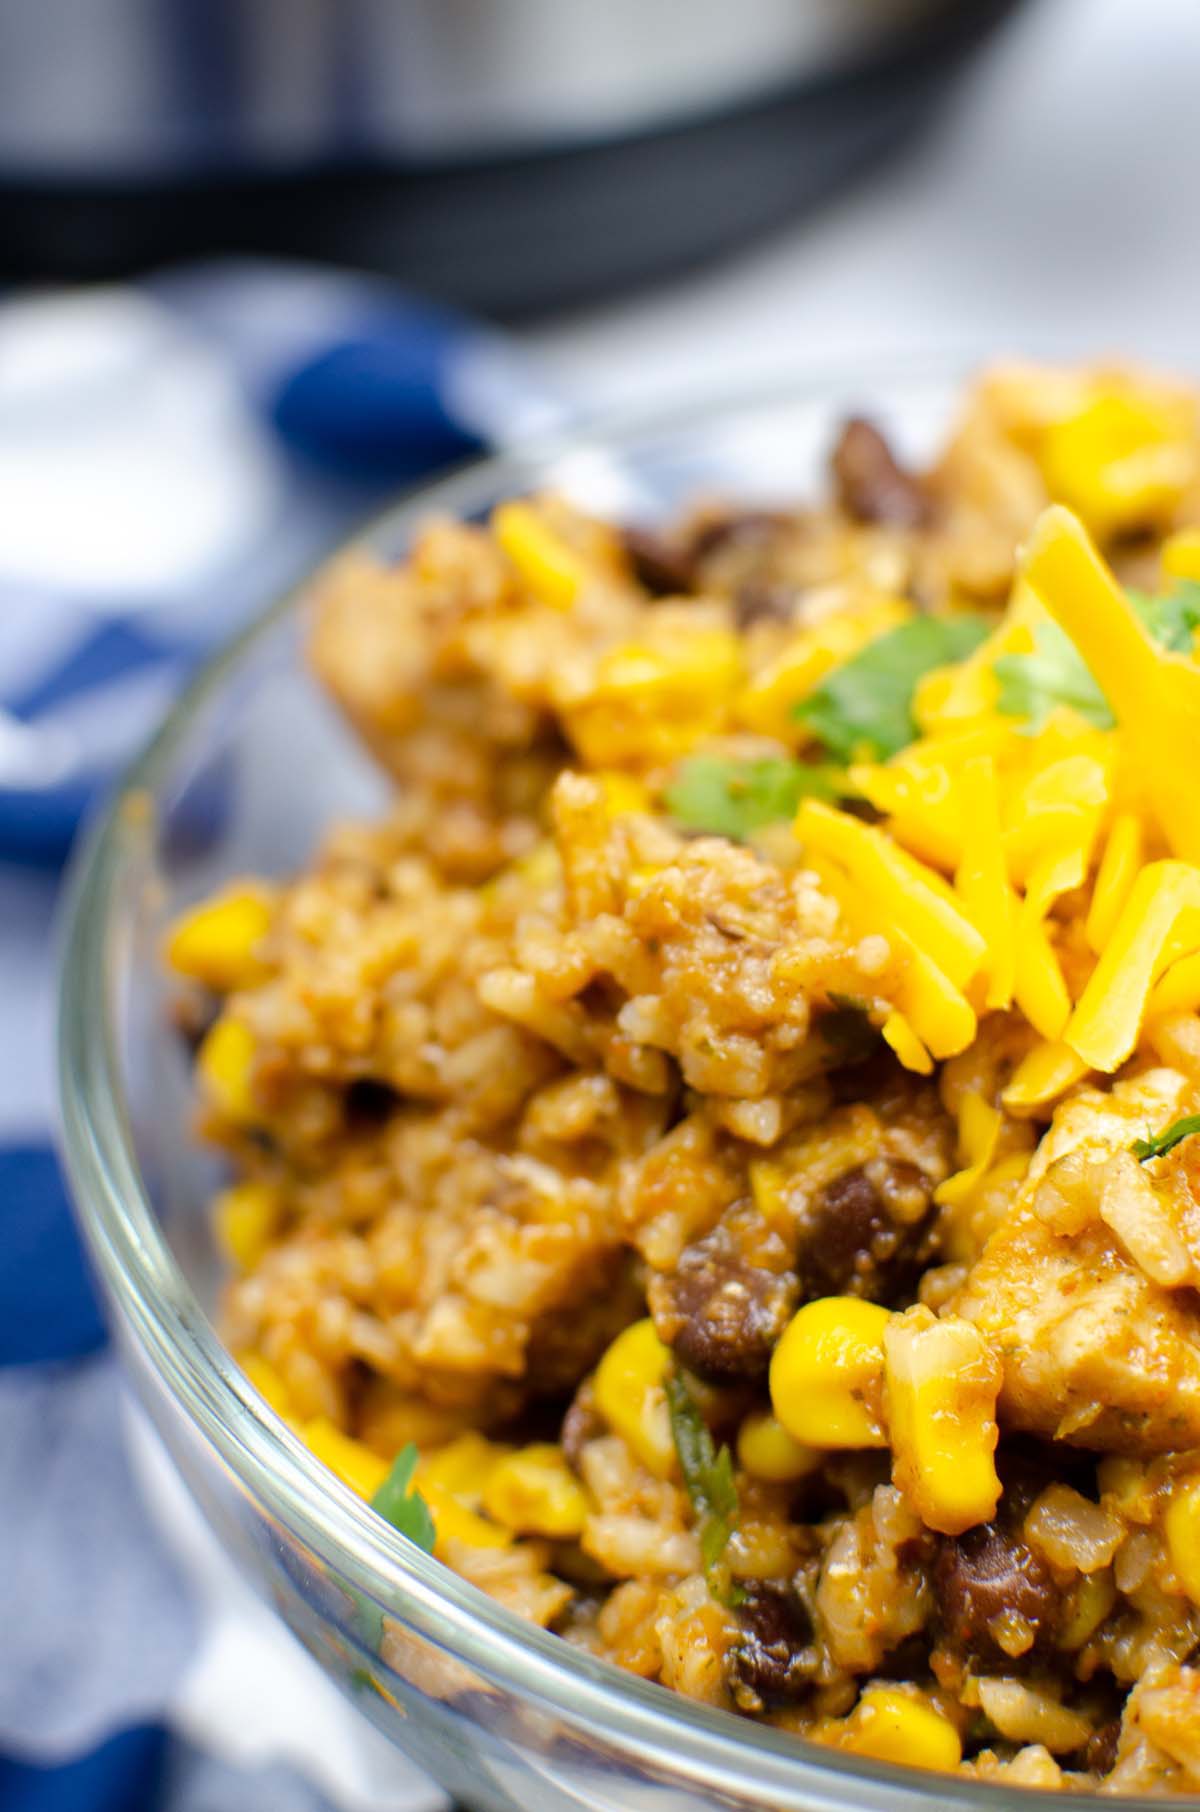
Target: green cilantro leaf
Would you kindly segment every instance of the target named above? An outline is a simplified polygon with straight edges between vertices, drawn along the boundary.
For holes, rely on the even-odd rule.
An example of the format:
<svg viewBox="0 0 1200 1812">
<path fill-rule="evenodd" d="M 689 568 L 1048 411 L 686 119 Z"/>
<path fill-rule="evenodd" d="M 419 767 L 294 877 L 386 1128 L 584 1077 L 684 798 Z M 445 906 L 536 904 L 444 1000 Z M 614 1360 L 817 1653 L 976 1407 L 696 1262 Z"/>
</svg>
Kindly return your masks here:
<svg viewBox="0 0 1200 1812">
<path fill-rule="evenodd" d="M 1112 728 L 1115 720 L 1102 691 L 1069 638 L 1057 624 L 1050 622 L 1038 626 L 1032 652 L 1002 656 L 994 666 L 1000 684 L 996 707 L 1004 714 L 1026 719 L 1031 733 L 1037 733 L 1055 707 L 1066 704 L 1098 729 Z M 1189 653 L 1200 622 L 1200 586 L 1187 580 L 1159 597 L 1130 590 L 1130 602 L 1152 637 L 1170 652 Z"/>
<path fill-rule="evenodd" d="M 1167 650 L 1178 653 L 1191 653 L 1195 632 L 1200 626 L 1200 585 L 1192 581 L 1179 581 L 1168 593 L 1154 596 L 1131 590 L 1128 595 L 1135 609 L 1153 637 Z"/>
<path fill-rule="evenodd" d="M 1160 1133 L 1149 1138 L 1134 1141 L 1130 1149 L 1140 1162 L 1166 1155 L 1185 1139 L 1200 1133 L 1200 1114 L 1179 1118 Z"/>
<path fill-rule="evenodd" d="M 700 1546 L 706 1573 L 718 1563 L 732 1534 L 739 1504 L 729 1447 L 715 1448 L 710 1431 L 684 1379 L 676 1372 L 668 1375 L 665 1384 L 672 1433 L 686 1490 L 700 1524 Z"/>
<path fill-rule="evenodd" d="M 683 828 L 719 835 L 741 842 L 762 825 L 790 819 L 805 796 L 832 800 L 840 795 L 837 771 L 780 757 L 743 760 L 703 753 L 682 762 L 664 796 L 669 813 Z"/>
<path fill-rule="evenodd" d="M 886 760 L 914 741 L 918 731 L 912 716 L 912 700 L 918 682 L 929 670 L 965 659 L 986 637 L 991 627 L 983 617 L 966 613 L 950 617 L 919 616 L 878 638 L 828 675 L 822 684 L 796 706 L 793 713 L 837 761 Z"/>
<path fill-rule="evenodd" d="M 1115 720 L 1102 692 L 1069 638 L 1057 624 L 1045 623 L 1036 630 L 1034 649 L 1030 653 L 1003 655 L 996 661 L 994 670 L 999 682 L 997 708 L 1002 714 L 1026 719 L 1031 733 L 1039 731 L 1054 708 L 1065 704 L 1098 729 L 1111 729 Z"/>
<path fill-rule="evenodd" d="M 419 1493 L 410 1487 L 419 1457 L 415 1445 L 410 1442 L 401 1449 L 387 1477 L 371 1498 L 371 1507 L 416 1545 L 428 1553 L 432 1553 L 436 1534 L 433 1518 L 426 1503 Z"/>
</svg>

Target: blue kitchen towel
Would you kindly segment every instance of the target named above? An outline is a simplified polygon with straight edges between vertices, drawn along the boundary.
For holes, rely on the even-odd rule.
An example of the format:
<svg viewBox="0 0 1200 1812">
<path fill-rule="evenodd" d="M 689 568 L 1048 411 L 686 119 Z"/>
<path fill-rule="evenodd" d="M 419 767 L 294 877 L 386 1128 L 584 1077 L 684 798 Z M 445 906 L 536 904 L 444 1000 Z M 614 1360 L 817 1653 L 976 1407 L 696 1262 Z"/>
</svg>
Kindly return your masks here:
<svg viewBox="0 0 1200 1812">
<path fill-rule="evenodd" d="M 504 341 L 373 280 L 274 266 L 227 264 L 180 271 L 140 286 L 0 302 L 0 996 L 0 1503 L 0 1812 L 259 1812 L 320 1812 L 325 1790 L 286 1766 L 246 1769 L 198 1749 L 172 1722 L 178 1688 L 204 1639 L 205 1607 L 143 1502 L 124 1441 L 122 1395 L 53 1154 L 51 921 L 62 863 L 82 813 L 138 745 L 195 663 L 397 485 L 550 418 L 554 411 Z M 431 1807 L 439 1796 L 421 1783 L 391 1803 Z"/>
<path fill-rule="evenodd" d="M 14 301 L 0 308 L 0 855 L 59 862 L 88 800 L 144 737 L 196 659 L 267 598 L 280 592 L 375 503 L 407 481 L 553 418 L 555 412 L 502 340 L 448 312 L 399 295 L 379 280 L 241 264 L 175 273 L 144 287 Z"/>
</svg>

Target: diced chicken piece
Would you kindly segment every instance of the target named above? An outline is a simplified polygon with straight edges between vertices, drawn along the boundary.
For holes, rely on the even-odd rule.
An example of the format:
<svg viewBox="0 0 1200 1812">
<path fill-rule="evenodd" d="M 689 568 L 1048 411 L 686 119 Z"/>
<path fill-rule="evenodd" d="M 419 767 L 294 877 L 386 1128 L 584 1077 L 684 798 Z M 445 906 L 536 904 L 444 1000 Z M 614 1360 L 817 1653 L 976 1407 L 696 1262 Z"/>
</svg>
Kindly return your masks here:
<svg viewBox="0 0 1200 1812">
<path fill-rule="evenodd" d="M 1045 1138 L 1020 1196 L 971 1271 L 953 1308 L 989 1335 L 1003 1362 L 1004 1380 L 998 1407 L 1001 1424 L 1093 1449 L 1145 1454 L 1200 1446 L 1200 1308 L 1193 1290 L 1166 1287 L 1162 1275 L 1193 1283 L 1190 1265 L 1184 1275 L 1161 1257 L 1176 1238 L 1166 1196 L 1147 1196 L 1141 1174 L 1126 1179 L 1127 1201 L 1117 1200 L 1131 1141 L 1166 1125 L 1191 1104 L 1187 1080 L 1171 1071 L 1155 1070 L 1116 1085 L 1109 1095 L 1086 1089 L 1062 1106 Z"/>
</svg>

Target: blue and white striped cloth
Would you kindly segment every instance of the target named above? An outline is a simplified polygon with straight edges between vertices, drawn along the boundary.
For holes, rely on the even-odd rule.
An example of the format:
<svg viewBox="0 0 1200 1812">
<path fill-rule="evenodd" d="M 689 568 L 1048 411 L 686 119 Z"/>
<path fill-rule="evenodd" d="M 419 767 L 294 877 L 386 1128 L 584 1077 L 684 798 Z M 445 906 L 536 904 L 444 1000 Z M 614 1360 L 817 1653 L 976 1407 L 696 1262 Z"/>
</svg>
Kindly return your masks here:
<svg viewBox="0 0 1200 1812">
<path fill-rule="evenodd" d="M 0 1812 L 326 1812 L 433 1812 L 442 1796 L 383 1745 L 235 1578 L 123 1396 L 72 1227 L 53 1148 L 51 921 L 60 870 L 81 814 L 145 735 L 195 661 L 396 485 L 554 414 L 505 342 L 371 280 L 244 263 L 191 270 L 140 287 L 0 302 L 0 1000 L 0 1629 Z"/>
</svg>

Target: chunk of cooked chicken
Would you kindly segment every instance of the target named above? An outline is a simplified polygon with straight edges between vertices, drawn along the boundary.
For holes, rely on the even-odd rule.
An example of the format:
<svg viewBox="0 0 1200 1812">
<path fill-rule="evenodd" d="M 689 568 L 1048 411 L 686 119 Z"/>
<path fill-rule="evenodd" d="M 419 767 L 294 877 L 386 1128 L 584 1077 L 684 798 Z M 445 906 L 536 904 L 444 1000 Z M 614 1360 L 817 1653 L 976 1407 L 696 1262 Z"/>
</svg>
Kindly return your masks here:
<svg viewBox="0 0 1200 1812">
<path fill-rule="evenodd" d="M 1004 1379 L 998 1408 L 1002 1425 L 1098 1450 L 1144 1454 L 1200 1446 L 1200 1304 L 1195 1257 L 1177 1212 L 1177 1195 L 1137 1164 L 1130 1152 L 1132 1141 L 1164 1126 L 1193 1105 L 1191 1084 L 1175 1072 L 1158 1068 L 1116 1084 L 1110 1093 L 1083 1089 L 1059 1108 L 1012 1211 L 992 1235 L 953 1306 L 990 1336 L 1003 1359 Z"/>
</svg>

